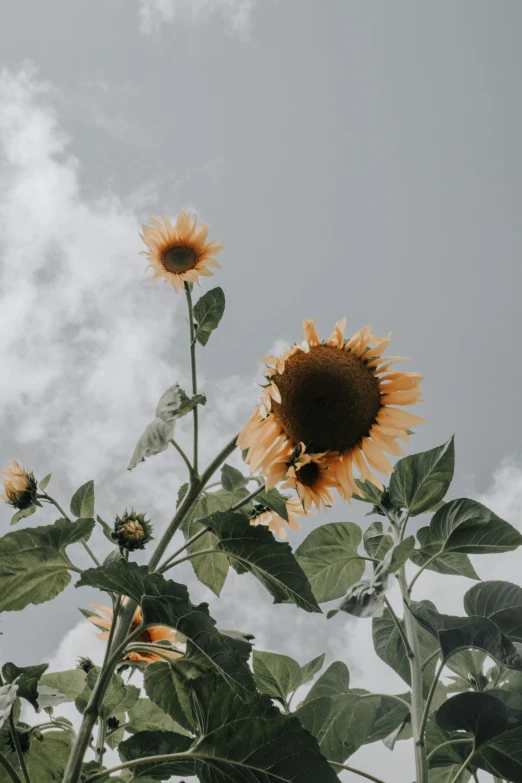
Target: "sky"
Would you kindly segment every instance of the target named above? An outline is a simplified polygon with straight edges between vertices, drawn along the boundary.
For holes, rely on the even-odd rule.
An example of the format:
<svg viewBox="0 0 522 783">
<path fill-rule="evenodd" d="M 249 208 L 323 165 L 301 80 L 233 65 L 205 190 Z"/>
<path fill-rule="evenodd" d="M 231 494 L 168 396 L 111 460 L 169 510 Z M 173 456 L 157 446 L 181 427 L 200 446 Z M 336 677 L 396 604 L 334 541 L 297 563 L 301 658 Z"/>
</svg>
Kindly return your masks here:
<svg viewBox="0 0 522 783">
<path fill-rule="evenodd" d="M 456 436 L 457 469 L 449 497 L 476 497 L 520 529 L 522 505 L 522 420 L 519 414 L 519 348 L 522 233 L 517 206 L 522 201 L 521 110 L 519 96 L 521 4 L 515 0 L 420 3 L 415 0 L 369 3 L 359 0 L 70 0 L 23 0 L 11 5 L 0 31 L 0 324 L 2 371 L 0 378 L 1 465 L 17 459 L 41 477 L 52 471 L 50 490 L 65 506 L 79 484 L 95 479 L 98 514 L 109 520 L 129 505 L 148 511 L 158 531 L 170 519 L 183 473 L 178 457 L 169 451 L 126 472 L 127 461 L 162 392 L 174 382 L 190 386 L 184 305 L 169 286 L 151 282 L 137 230 L 153 215 L 175 216 L 183 206 L 195 211 L 225 246 L 221 271 L 201 289 L 222 285 L 228 301 L 222 324 L 199 355 L 200 383 L 209 400 L 201 419 L 205 461 L 241 427 L 256 403 L 262 356 L 301 338 L 301 319 L 315 316 L 321 335 L 328 336 L 336 320 L 346 315 L 351 333 L 370 322 L 378 334 L 394 333 L 390 352 L 411 357 L 406 368 L 424 373 L 425 425 L 418 428 L 411 449 L 423 451 Z M 371 654 L 370 621 L 310 616 L 292 606 L 274 606 L 250 576 L 230 576 L 219 601 L 195 580 L 188 565 L 180 568 L 194 601 L 208 600 L 219 624 L 255 633 L 257 648 L 293 655 L 302 663 L 321 652 L 348 663 L 354 684 L 392 692 L 403 684 Z M 54 668 L 73 665 L 80 652 L 100 657 L 102 649 L 76 608 L 101 600 L 97 592 L 70 587 L 53 603 L 0 617 L 0 660 L 33 664 L 35 644 Z M 386 769 L 386 783 L 402 783 L 412 770 L 410 748 L 404 743 L 392 754 L 379 744 L 360 750 L 349 762 L 376 774 Z M 417 589 L 450 612 L 467 586 L 464 579 L 423 575 Z M 519 579 L 519 554 L 474 559 L 481 578 Z M 367 527 L 366 507 L 339 503 L 306 526 L 349 519 Z M 29 527 L 55 520 L 48 508 L 26 522 Z M 11 511 L 0 508 L 0 526 L 7 532 Z M 187 423 L 180 423 L 179 440 L 186 443 Z M 103 539 L 94 537 L 93 546 L 102 552 Z"/>
</svg>

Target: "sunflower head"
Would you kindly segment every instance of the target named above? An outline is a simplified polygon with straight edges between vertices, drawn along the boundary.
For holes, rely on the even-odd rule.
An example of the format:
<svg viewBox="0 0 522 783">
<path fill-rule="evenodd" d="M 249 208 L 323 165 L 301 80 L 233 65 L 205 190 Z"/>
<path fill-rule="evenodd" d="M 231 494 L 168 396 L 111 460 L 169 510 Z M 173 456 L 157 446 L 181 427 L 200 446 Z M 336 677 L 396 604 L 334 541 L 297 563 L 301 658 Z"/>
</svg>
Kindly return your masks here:
<svg viewBox="0 0 522 783">
<path fill-rule="evenodd" d="M 37 501 L 37 482 L 33 474 L 21 467 L 17 461 L 13 461 L 12 465 L 4 470 L 0 475 L 5 476 L 2 480 L 5 492 L 0 498 L 4 500 L 12 506 L 20 510 L 24 510 L 28 508 Z"/>
<path fill-rule="evenodd" d="M 208 228 L 205 224 L 197 225 L 197 218 L 189 216 L 186 211 L 182 209 L 174 226 L 166 216 L 162 216 L 163 224 L 155 218 L 151 218 L 154 227 L 142 225 L 143 232 L 140 236 L 148 249 L 140 252 L 147 256 L 150 265 L 154 271 L 153 280 L 164 278 L 164 282 L 170 283 L 178 293 L 185 283 L 196 283 L 200 276 L 213 276 L 212 268 L 221 268 L 213 256 L 224 249 L 218 241 L 207 242 Z"/>
<path fill-rule="evenodd" d="M 253 471 L 260 470 L 267 478 L 267 488 L 286 480 L 285 487 L 295 488 L 306 510 L 313 505 L 321 509 L 333 502 L 331 490 L 335 488 L 344 499 L 350 500 L 353 494 L 359 494 L 352 469 L 358 470 L 363 481 L 369 480 L 381 488 L 381 483 L 372 471 L 388 474 L 393 468 L 385 453 L 399 456 L 403 453 L 396 439 L 408 442 L 408 429 L 424 420 L 394 406 L 407 406 L 421 401 L 420 374 L 391 370 L 392 365 L 403 357 L 382 357 L 392 337 L 381 338 L 371 334 L 371 327 L 365 327 L 348 340 L 344 339 L 345 319 L 338 322 L 328 340 L 320 341 L 313 320 L 304 320 L 304 340 L 277 357 L 265 357 L 267 382 L 260 405 L 240 433 L 237 444 L 248 451 L 246 459 Z"/>
<path fill-rule="evenodd" d="M 116 516 L 114 528 L 112 536 L 119 546 L 129 551 L 133 551 L 139 549 L 144 549 L 145 545 L 152 539 L 152 527 L 149 520 L 146 519 L 144 514 L 139 514 L 133 510 L 129 514 L 126 510 L 121 518 Z"/>
</svg>

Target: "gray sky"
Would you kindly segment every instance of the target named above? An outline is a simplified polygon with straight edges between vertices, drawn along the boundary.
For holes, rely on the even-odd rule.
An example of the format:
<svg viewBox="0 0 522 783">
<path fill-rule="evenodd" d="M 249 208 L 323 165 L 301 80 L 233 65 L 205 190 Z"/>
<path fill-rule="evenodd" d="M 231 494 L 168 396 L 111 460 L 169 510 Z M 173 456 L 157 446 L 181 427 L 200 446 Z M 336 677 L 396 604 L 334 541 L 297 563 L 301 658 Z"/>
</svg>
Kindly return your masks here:
<svg viewBox="0 0 522 783">
<path fill-rule="evenodd" d="M 0 319 L 3 375 L 0 380 L 1 464 L 17 458 L 41 476 L 53 470 L 52 490 L 65 502 L 81 482 L 96 479 L 99 512 L 109 519 L 127 504 L 149 510 L 158 528 L 167 520 L 183 473 L 173 454 L 162 455 L 127 474 L 127 460 L 162 391 L 176 380 L 189 386 L 182 303 L 167 286 L 150 283 L 136 230 L 151 215 L 175 215 L 182 206 L 193 207 L 224 243 L 223 268 L 210 283 L 224 287 L 228 302 L 225 318 L 199 359 L 209 405 L 204 418 L 207 457 L 241 425 L 255 402 L 260 358 L 274 345 L 300 339 L 302 316 L 316 318 L 322 336 L 345 314 L 350 332 L 372 322 L 377 333 L 395 333 L 390 351 L 411 357 L 408 369 L 423 371 L 426 423 L 414 438 L 415 451 L 436 446 L 456 432 L 457 470 L 451 494 L 481 497 L 519 526 L 522 503 L 519 343 L 522 235 L 518 215 L 522 185 L 520 87 L 522 5 L 516 0 L 490 0 L 365 2 L 361 0 L 82 0 L 23 0 L 10 6 L 0 30 Z M 403 687 L 393 674 L 368 663 L 369 624 L 312 617 L 291 607 L 275 607 L 248 576 L 227 582 L 222 601 L 210 600 L 218 620 L 255 633 L 260 648 L 296 655 L 302 662 L 325 649 L 330 659 L 344 655 L 359 686 L 372 675 L 390 690 Z M 0 658 L 34 664 L 35 636 L 40 653 L 66 666 L 92 641 L 92 628 L 78 627 L 77 609 L 100 596 L 71 588 L 52 604 L 1 617 Z M 381 747 L 359 752 L 352 762 L 377 772 L 384 767 L 402 783 L 407 765 L 404 742 L 395 760 Z M 443 605 L 464 582 L 427 576 L 418 582 Z M 367 525 L 363 507 L 338 505 L 328 513 L 328 521 L 348 519 Z M 493 557 L 475 563 L 481 577 L 492 576 L 500 565 Z M 194 600 L 210 598 L 186 569 Z M 501 569 L 517 578 L 517 553 Z M 31 525 L 54 520 L 48 510 L 29 520 Z M 4 530 L 10 516 L 8 507 L 0 512 Z"/>
</svg>

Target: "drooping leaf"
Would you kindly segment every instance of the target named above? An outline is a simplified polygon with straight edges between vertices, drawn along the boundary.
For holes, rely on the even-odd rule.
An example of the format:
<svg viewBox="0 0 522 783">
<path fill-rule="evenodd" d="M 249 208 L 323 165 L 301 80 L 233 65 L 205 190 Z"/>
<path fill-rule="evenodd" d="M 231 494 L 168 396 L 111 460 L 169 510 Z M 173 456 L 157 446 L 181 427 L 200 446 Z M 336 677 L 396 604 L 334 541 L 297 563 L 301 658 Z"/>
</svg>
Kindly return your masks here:
<svg viewBox="0 0 522 783">
<path fill-rule="evenodd" d="M 396 507 L 408 509 L 411 517 L 429 510 L 437 503 L 443 499 L 453 478 L 455 457 L 453 437 L 443 445 L 425 452 L 407 456 L 397 462 L 394 467 L 394 471 L 391 476 L 388 491 L 389 498 Z"/>
<path fill-rule="evenodd" d="M 82 518 L 91 518 L 94 516 L 95 508 L 95 500 L 94 481 L 91 480 L 82 485 L 74 494 L 71 500 L 70 507 L 71 512 L 75 517 Z"/>
<path fill-rule="evenodd" d="M 222 466 L 221 475 L 221 483 L 224 490 L 233 491 L 241 487 L 245 487 L 248 482 L 248 478 L 243 475 L 240 471 L 232 466 L 226 464 Z"/>
<path fill-rule="evenodd" d="M 18 686 L 18 697 L 25 699 L 32 705 L 35 710 L 39 711 L 38 696 L 38 683 L 42 675 L 50 664 L 41 664 L 32 666 L 20 667 L 11 662 L 7 662 L 2 668 L 2 674 L 5 681 L 11 684 L 16 681 Z"/>
<path fill-rule="evenodd" d="M 194 317 L 196 324 L 196 338 L 199 343 L 204 346 L 208 343 L 211 333 L 217 328 L 225 310 L 225 296 L 223 290 L 219 287 L 210 290 L 203 295 L 194 306 Z"/>
<path fill-rule="evenodd" d="M 194 741 L 189 737 L 169 731 L 140 731 L 122 742 L 118 747 L 118 752 L 122 762 L 131 761 L 149 756 L 153 756 L 187 752 Z M 134 781 L 149 781 L 154 780 L 167 781 L 173 776 L 194 775 L 194 761 L 189 759 L 180 760 L 153 761 L 132 767 Z"/>
<path fill-rule="evenodd" d="M 288 521 L 288 512 L 285 497 L 276 489 L 274 488 L 267 491 L 263 491 L 256 496 L 256 502 L 260 503 L 280 516 L 286 521 Z"/>
<path fill-rule="evenodd" d="M 339 598 L 345 594 L 348 588 L 360 579 L 365 569 L 365 562 L 357 552 L 362 536 L 359 526 L 350 522 L 329 523 L 314 529 L 300 545 L 295 554 L 297 560 L 310 582 L 316 601 L 322 602 Z"/>
<path fill-rule="evenodd" d="M 463 576 L 473 579 L 480 579 L 470 560 L 468 555 L 458 552 L 441 552 L 441 541 L 433 536 L 428 525 L 418 530 L 417 537 L 421 547 L 413 553 L 411 558 L 414 563 L 419 566 L 425 566 L 427 569 L 438 573 Z M 437 554 L 436 559 L 432 560 L 430 559 Z"/>
<path fill-rule="evenodd" d="M 390 573 L 394 574 L 401 569 L 404 564 L 409 560 L 414 550 L 415 544 L 415 540 L 413 536 L 409 536 L 394 546 L 387 554 L 385 560 L 387 566 Z M 389 565 L 387 559 L 389 556 Z"/>
<path fill-rule="evenodd" d="M 262 583 L 273 597 L 275 603 L 291 602 L 311 613 L 321 611 L 313 594 L 308 579 L 287 543 L 277 541 L 269 530 L 263 526 L 254 527 L 250 526 L 244 514 L 236 512 L 218 512 L 206 518 L 206 523 L 218 537 L 217 549 L 225 554 L 234 561 L 239 571 L 249 571 Z"/>
<path fill-rule="evenodd" d="M 252 655 L 254 676 L 258 690 L 285 703 L 287 698 L 301 683 L 301 667 L 298 662 L 288 656 L 254 650 Z"/>
<path fill-rule="evenodd" d="M 16 524 L 23 519 L 27 518 L 35 513 L 37 509 L 37 505 L 32 503 L 28 508 L 22 509 L 16 512 L 11 519 L 10 524 L 11 526 Z"/>
<path fill-rule="evenodd" d="M 522 536 L 513 526 L 501 519 L 489 509 L 476 501 L 465 499 L 457 499 L 448 502 L 433 516 L 429 528 L 433 542 L 440 542 L 440 552 L 458 552 L 468 554 L 477 554 L 500 553 L 515 550 L 522 542 Z"/>
<path fill-rule="evenodd" d="M 246 704 L 231 691 L 213 677 L 197 679 L 193 684 L 201 737 L 194 752 L 196 759 L 196 773 L 201 783 L 309 783 L 337 783 L 337 776 L 320 753 L 317 742 L 305 729 L 296 715 L 284 715 L 274 706 L 267 695 L 256 696 Z"/>
<path fill-rule="evenodd" d="M 185 677 L 176 667 L 167 662 L 157 662 L 147 665 L 144 675 L 144 687 L 148 697 L 165 715 L 191 732 L 194 726 L 194 720 L 190 703 L 190 696 Z"/>
<path fill-rule="evenodd" d="M 0 581 L 2 588 L 0 595 L 0 611 L 11 611 L 20 610 L 29 604 L 39 604 L 51 599 L 64 590 L 71 580 L 70 571 L 72 565 L 65 551 L 67 546 L 89 536 L 94 526 L 94 520 L 79 519 L 76 523 L 61 518 L 53 525 L 24 529 L 9 533 L 0 539 Z"/>
<path fill-rule="evenodd" d="M 126 470 L 131 470 L 147 458 L 167 450 L 174 433 L 174 429 L 173 425 L 167 423 L 157 416 L 145 429 L 138 441 L 128 466 Z"/>
<path fill-rule="evenodd" d="M 3 726 L 9 715 L 17 697 L 18 686 L 17 682 L 0 686 L 0 728 Z"/>
<path fill-rule="evenodd" d="M 512 583 L 495 580 L 480 583 L 468 590 L 464 597 L 464 607 L 467 615 L 479 615 L 491 619 L 507 637 L 516 642 L 522 642 L 522 587 Z"/>
<path fill-rule="evenodd" d="M 178 382 L 167 389 L 161 397 L 156 407 L 155 413 L 155 417 L 161 419 L 168 425 L 173 427 L 177 420 L 188 413 L 199 404 L 205 405 L 207 400 L 204 394 L 197 394 L 190 398 L 180 387 Z"/>
<path fill-rule="evenodd" d="M 350 691 L 350 681 L 349 670 L 344 662 L 336 661 L 330 665 L 314 684 L 305 698 L 304 703 L 323 696 L 335 696 L 339 694 L 348 694 Z"/>
<path fill-rule="evenodd" d="M 383 600 L 384 590 L 380 587 L 375 588 L 370 580 L 362 580 L 351 587 L 346 594 L 327 614 L 327 618 L 330 619 L 340 611 L 359 618 L 381 617 L 384 611 L 384 602 Z"/>
<path fill-rule="evenodd" d="M 141 698 L 128 711 L 128 718 L 129 724 L 126 728 L 126 731 L 132 734 L 143 731 L 168 731 L 187 735 L 188 733 L 183 726 L 176 721 L 153 701 L 149 699 Z M 149 664 L 144 672 L 146 677 L 150 667 L 157 664 Z M 151 680 L 149 675 L 149 688 Z"/>
<path fill-rule="evenodd" d="M 305 665 L 301 667 L 301 680 L 300 684 L 302 685 L 310 681 L 321 669 L 324 664 L 325 654 L 323 654 L 313 659 Z"/>
<path fill-rule="evenodd" d="M 375 559 L 382 560 L 387 552 L 393 547 L 393 538 L 389 533 L 385 533 L 383 529 L 383 525 L 381 521 L 376 521 L 363 533 L 363 542 L 367 555 Z"/>
<path fill-rule="evenodd" d="M 487 618 L 478 616 L 462 617 L 440 614 L 434 610 L 414 601 L 411 605 L 411 610 L 418 622 L 438 640 L 445 661 L 458 651 L 473 648 L 480 649 L 507 667 L 515 669 L 522 669 L 522 659 L 512 642 L 508 639 L 492 621 Z"/>
</svg>

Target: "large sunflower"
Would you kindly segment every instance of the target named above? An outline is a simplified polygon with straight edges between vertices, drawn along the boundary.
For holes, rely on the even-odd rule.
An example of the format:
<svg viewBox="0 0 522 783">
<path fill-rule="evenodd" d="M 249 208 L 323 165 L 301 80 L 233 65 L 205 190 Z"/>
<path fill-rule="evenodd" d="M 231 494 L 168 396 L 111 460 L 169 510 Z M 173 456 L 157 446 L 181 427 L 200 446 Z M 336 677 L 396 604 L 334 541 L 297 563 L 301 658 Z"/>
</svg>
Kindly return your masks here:
<svg viewBox="0 0 522 783">
<path fill-rule="evenodd" d="M 175 645 L 177 640 L 174 629 L 164 626 L 151 626 L 146 629 L 137 637 L 136 642 L 142 642 L 150 644 L 161 641 L 168 641 Z M 107 615 L 107 617 L 102 617 L 93 614 L 87 619 L 102 631 L 102 633 L 97 634 L 98 638 L 108 641 L 113 620 L 113 612 L 111 608 L 101 605 L 92 605 L 93 608 Z M 160 656 L 148 651 L 131 651 L 125 655 L 125 659 L 140 663 L 148 664 L 153 662 L 163 660 Z M 129 630 L 129 635 L 142 624 L 142 615 L 139 606 L 135 612 L 131 626 Z M 182 652 L 177 653 L 168 649 L 158 647 L 162 654 L 170 657 L 177 658 L 182 656 Z"/>
<path fill-rule="evenodd" d="M 350 500 L 353 493 L 360 493 L 355 482 L 353 468 L 357 469 L 363 481 L 369 480 L 381 489 L 382 485 L 372 471 L 387 474 L 394 470 L 385 453 L 397 456 L 404 454 L 396 439 L 409 442 L 408 429 L 424 420 L 395 406 L 406 406 L 421 401 L 420 385 L 421 373 L 401 372 L 389 368 L 403 357 L 382 357 L 390 342 L 391 335 L 384 339 L 371 334 L 370 325 L 359 331 L 349 340 L 344 339 L 345 319 L 337 323 L 329 340 L 320 342 L 313 320 L 304 320 L 304 341 L 288 350 L 280 357 L 265 357 L 268 381 L 261 402 L 239 435 L 238 445 L 248 452 L 246 459 L 253 471 L 260 470 L 267 478 L 268 489 L 286 479 L 285 487 L 295 487 L 306 511 L 313 503 L 318 509 L 333 502 L 330 490 L 334 487 L 344 499 Z"/>
<path fill-rule="evenodd" d="M 208 228 L 205 224 L 197 225 L 197 217 L 191 217 L 182 209 L 174 226 L 167 217 L 162 217 L 164 225 L 155 218 L 150 218 L 154 226 L 142 225 L 143 234 L 139 234 L 149 250 L 140 252 L 146 255 L 154 272 L 153 280 L 163 277 L 165 282 L 171 284 L 178 293 L 183 287 L 185 282 L 197 283 L 200 276 L 213 276 L 210 266 L 219 269 L 221 265 L 212 257 L 224 249 L 217 240 L 207 243 Z"/>
</svg>

